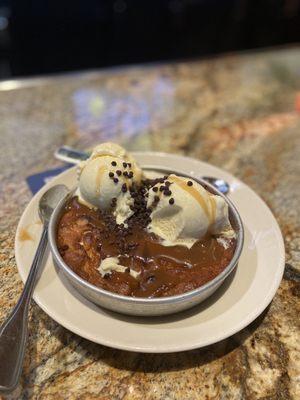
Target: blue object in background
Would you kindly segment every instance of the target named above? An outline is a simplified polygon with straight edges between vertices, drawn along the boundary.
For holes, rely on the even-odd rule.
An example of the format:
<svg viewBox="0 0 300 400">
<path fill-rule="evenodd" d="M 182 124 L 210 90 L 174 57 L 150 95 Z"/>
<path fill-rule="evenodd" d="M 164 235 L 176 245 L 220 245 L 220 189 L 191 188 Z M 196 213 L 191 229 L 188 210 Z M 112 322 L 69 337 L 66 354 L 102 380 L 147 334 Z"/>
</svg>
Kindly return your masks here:
<svg viewBox="0 0 300 400">
<path fill-rule="evenodd" d="M 33 194 L 37 193 L 41 188 L 53 178 L 64 171 L 71 167 L 73 165 L 66 165 L 66 166 L 46 171 L 36 174 L 30 176 L 26 178 L 26 181 L 32 193 Z"/>
</svg>

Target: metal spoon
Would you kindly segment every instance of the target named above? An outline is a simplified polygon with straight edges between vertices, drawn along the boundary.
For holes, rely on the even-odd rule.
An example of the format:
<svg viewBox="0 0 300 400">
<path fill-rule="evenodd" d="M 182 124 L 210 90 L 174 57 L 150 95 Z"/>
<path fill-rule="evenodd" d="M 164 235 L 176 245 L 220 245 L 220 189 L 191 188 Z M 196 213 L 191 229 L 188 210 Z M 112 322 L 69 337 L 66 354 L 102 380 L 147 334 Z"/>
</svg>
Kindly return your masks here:
<svg viewBox="0 0 300 400">
<path fill-rule="evenodd" d="M 81 161 L 86 160 L 90 155 L 89 153 L 77 150 L 72 148 L 68 146 L 62 146 L 57 149 L 54 154 L 55 158 L 68 163 L 73 164 L 77 164 Z M 227 194 L 229 192 L 230 188 L 229 184 L 225 181 L 221 179 L 213 177 L 208 177 L 206 176 L 201 178 L 208 182 L 212 185 L 223 194 Z"/>
<path fill-rule="evenodd" d="M 58 203 L 68 192 L 67 186 L 62 185 L 56 185 L 48 190 L 41 198 L 39 202 L 39 215 L 44 225 L 42 235 L 23 290 L 18 302 L 7 319 L 0 328 L 0 391 L 4 391 L 8 392 L 13 390 L 17 385 L 21 373 L 27 337 L 28 317 L 29 306 L 36 280 L 38 271 L 47 245 L 48 225 L 52 212 Z"/>
</svg>

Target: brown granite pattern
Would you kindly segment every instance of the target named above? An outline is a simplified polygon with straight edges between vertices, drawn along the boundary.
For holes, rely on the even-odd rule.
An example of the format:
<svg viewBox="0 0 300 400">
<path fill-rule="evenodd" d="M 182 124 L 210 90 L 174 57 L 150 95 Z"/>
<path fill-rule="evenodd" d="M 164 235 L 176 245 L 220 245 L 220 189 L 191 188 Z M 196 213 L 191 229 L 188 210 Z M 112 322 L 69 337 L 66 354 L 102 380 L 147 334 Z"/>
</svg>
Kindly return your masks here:
<svg viewBox="0 0 300 400">
<path fill-rule="evenodd" d="M 51 157 L 56 146 L 66 143 L 82 148 L 107 139 L 117 140 L 131 149 L 151 149 L 190 155 L 223 167 L 246 182 L 264 198 L 278 219 L 285 238 L 287 262 L 285 276 L 272 303 L 263 315 L 241 332 L 229 339 L 203 349 L 176 354 L 158 355 L 129 353 L 111 349 L 89 342 L 69 332 L 51 319 L 33 303 L 31 310 L 30 333 L 23 374 L 19 387 L 6 399 L 102 399 L 144 400 L 153 399 L 223 399 L 235 400 L 242 399 L 300 399 L 300 335 L 299 326 L 300 304 L 300 220 L 299 216 L 300 182 L 300 48 L 291 49 L 222 57 L 204 61 L 126 68 L 93 73 L 57 77 L 45 82 L 31 80 L 19 87 L 13 82 L 0 82 L 0 277 L 0 321 L 4 319 L 19 296 L 22 286 L 16 267 L 14 256 L 14 236 L 17 223 L 31 195 L 23 179 L 28 175 L 60 164 Z"/>
</svg>

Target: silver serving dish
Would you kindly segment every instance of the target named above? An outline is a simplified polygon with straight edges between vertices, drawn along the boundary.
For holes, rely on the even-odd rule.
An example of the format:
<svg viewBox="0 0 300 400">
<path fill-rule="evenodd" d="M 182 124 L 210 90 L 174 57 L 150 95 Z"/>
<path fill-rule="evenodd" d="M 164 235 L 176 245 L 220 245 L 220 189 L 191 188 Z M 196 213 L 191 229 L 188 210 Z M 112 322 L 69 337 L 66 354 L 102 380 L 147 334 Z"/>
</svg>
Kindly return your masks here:
<svg viewBox="0 0 300 400">
<path fill-rule="evenodd" d="M 174 173 L 181 176 L 190 177 L 209 189 L 213 193 L 223 197 L 227 203 L 229 208 L 229 217 L 232 225 L 237 235 L 237 243 L 234 255 L 230 263 L 217 277 L 200 287 L 191 291 L 179 295 L 157 298 L 137 298 L 121 295 L 102 289 L 91 284 L 80 277 L 67 265 L 59 254 L 56 242 L 57 223 L 59 219 L 66 201 L 72 196 L 74 192 L 72 192 L 64 199 L 59 203 L 52 215 L 49 225 L 49 237 L 50 247 L 55 265 L 60 268 L 73 286 L 77 290 L 86 298 L 96 304 L 107 309 L 123 314 L 139 316 L 156 316 L 172 314 L 188 309 L 200 303 L 213 294 L 233 271 L 237 265 L 242 250 L 244 235 L 243 225 L 238 212 L 230 200 L 205 181 L 174 170 L 167 169 L 163 167 L 153 166 L 144 166 L 142 170 L 150 170 L 156 173 Z"/>
</svg>

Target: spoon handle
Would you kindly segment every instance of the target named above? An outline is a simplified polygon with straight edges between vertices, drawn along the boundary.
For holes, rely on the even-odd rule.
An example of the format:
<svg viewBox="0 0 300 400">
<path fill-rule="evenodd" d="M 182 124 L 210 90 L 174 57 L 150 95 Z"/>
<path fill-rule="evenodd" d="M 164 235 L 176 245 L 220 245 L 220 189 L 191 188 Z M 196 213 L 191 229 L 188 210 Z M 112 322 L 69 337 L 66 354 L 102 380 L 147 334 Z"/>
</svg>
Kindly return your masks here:
<svg viewBox="0 0 300 400">
<path fill-rule="evenodd" d="M 68 146 L 61 146 L 56 150 L 54 154 L 55 158 L 70 164 L 77 164 L 89 158 L 90 154 L 86 152 L 75 149 Z M 218 190 L 222 193 L 227 195 L 230 190 L 230 185 L 224 180 L 213 177 L 206 177 L 201 177 L 203 179 L 211 184 Z"/>
<path fill-rule="evenodd" d="M 33 289 L 35 285 L 38 269 L 47 245 L 47 226 L 44 226 L 41 238 L 33 261 L 30 270 L 28 277 L 21 295 L 16 305 L 7 319 L 0 328 L 0 391 L 12 391 L 17 385 L 21 373 L 27 337 L 28 319 L 28 311 Z"/>
<path fill-rule="evenodd" d="M 80 151 L 76 149 L 72 148 L 68 146 L 61 146 L 56 150 L 54 154 L 55 158 L 56 158 L 67 163 L 76 164 L 89 158 L 90 154 L 86 152 Z"/>
</svg>

